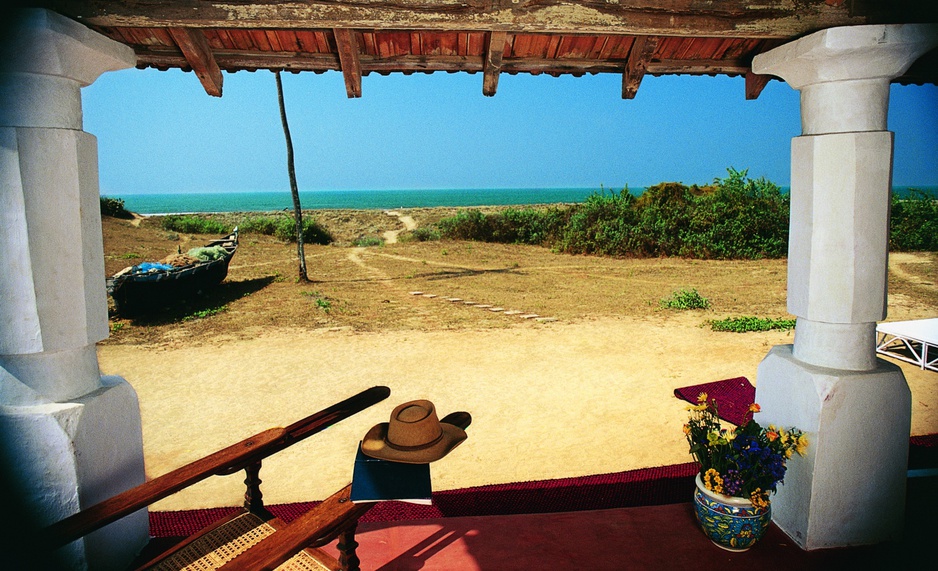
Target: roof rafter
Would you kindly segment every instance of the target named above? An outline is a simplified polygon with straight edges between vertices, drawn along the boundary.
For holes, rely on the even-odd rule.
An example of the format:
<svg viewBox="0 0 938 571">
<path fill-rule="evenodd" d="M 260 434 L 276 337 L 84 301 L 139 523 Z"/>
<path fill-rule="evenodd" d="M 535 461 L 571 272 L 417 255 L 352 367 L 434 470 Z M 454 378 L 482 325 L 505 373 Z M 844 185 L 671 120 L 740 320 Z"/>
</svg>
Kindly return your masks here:
<svg viewBox="0 0 938 571">
<path fill-rule="evenodd" d="M 338 56 L 346 87 L 348 98 L 358 98 L 362 96 L 362 72 L 358 42 L 354 30 L 342 28 L 337 28 L 333 30 L 337 46 Z"/>
<path fill-rule="evenodd" d="M 494 96 L 496 92 L 504 53 L 508 37 L 507 31 L 494 31 L 489 34 L 489 43 L 486 53 L 483 68 L 483 95 L 488 96 Z"/>
<path fill-rule="evenodd" d="M 184 57 L 199 79 L 207 93 L 213 96 L 222 97 L 223 76 L 206 38 L 200 30 L 192 28 L 169 28 L 169 33 L 178 46 Z"/>
<path fill-rule="evenodd" d="M 756 100 L 765 87 L 772 78 L 772 76 L 756 74 L 750 70 L 745 73 L 745 98 L 748 100 Z"/>
<path fill-rule="evenodd" d="M 635 38 L 623 71 L 623 76 L 622 99 L 633 99 L 645 74 L 646 69 L 657 46 L 658 42 L 658 37 L 651 37 L 639 36 Z"/>
</svg>

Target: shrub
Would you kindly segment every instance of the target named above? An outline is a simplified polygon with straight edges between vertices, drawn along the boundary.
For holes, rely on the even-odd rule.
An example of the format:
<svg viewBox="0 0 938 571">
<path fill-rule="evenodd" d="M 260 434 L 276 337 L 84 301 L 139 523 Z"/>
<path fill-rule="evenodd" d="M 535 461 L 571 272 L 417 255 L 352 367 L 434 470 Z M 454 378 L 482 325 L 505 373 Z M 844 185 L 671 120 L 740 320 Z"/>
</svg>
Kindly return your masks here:
<svg viewBox="0 0 938 571">
<path fill-rule="evenodd" d="M 635 214 L 633 207 L 634 198 L 625 188 L 619 194 L 593 193 L 582 203 L 571 208 L 565 220 L 557 247 L 561 251 L 569 253 L 582 254 L 623 255 L 631 252 L 635 234 L 634 226 Z"/>
<path fill-rule="evenodd" d="M 161 226 L 164 230 L 190 234 L 224 234 L 230 231 L 229 226 L 215 219 L 197 215 L 167 215 L 161 219 Z"/>
<path fill-rule="evenodd" d="M 333 242 L 334 238 L 326 229 L 321 226 L 314 220 L 308 217 L 303 217 L 303 238 L 304 244 L 310 244 L 327 245 Z M 296 242 L 296 226 L 294 218 L 292 217 L 280 217 L 275 219 L 275 227 L 273 235 L 279 239 L 286 242 Z"/>
<path fill-rule="evenodd" d="M 125 209 L 124 201 L 123 199 L 100 196 L 100 211 L 102 215 L 118 218 L 127 219 L 133 218 L 133 215 Z"/>
<path fill-rule="evenodd" d="M 714 180 L 714 190 L 703 194 L 695 200 L 684 244 L 678 254 L 700 258 L 732 259 L 737 258 L 753 259 L 782 257 L 787 254 L 790 202 L 789 197 L 782 194 L 778 186 L 763 178 L 754 180 L 747 177 L 747 170 L 738 171 L 729 167 L 727 178 Z"/>
<path fill-rule="evenodd" d="M 683 310 L 704 309 L 708 309 L 710 305 L 709 301 L 698 293 L 696 289 L 687 290 L 682 288 L 681 290 L 674 291 L 670 297 L 660 301 L 660 305 L 665 308 Z"/>
<path fill-rule="evenodd" d="M 911 189 L 908 198 L 901 199 L 893 195 L 891 206 L 890 237 L 889 236 L 890 248 L 899 251 L 938 251 L 938 200 L 917 189 Z"/>
<path fill-rule="evenodd" d="M 421 242 L 430 241 L 435 241 L 441 239 L 441 234 L 438 228 L 431 226 L 426 227 L 418 227 L 409 234 L 410 239 L 413 239 Z"/>
</svg>

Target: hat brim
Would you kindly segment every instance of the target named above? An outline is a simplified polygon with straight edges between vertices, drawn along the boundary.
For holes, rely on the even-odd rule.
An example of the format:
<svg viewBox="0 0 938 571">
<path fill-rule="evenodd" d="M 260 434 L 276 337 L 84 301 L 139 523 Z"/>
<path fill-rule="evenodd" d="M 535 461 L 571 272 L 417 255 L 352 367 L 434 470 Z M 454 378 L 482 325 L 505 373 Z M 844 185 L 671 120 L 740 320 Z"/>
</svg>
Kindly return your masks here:
<svg viewBox="0 0 938 571">
<path fill-rule="evenodd" d="M 441 459 L 468 437 L 465 431 L 457 426 L 441 422 L 440 425 L 443 432 L 443 437 L 432 445 L 418 450 L 399 450 L 388 445 L 387 438 L 389 423 L 381 423 L 371 428 L 363 439 L 361 449 L 364 454 L 374 458 L 396 462 L 415 464 L 425 464 Z"/>
</svg>

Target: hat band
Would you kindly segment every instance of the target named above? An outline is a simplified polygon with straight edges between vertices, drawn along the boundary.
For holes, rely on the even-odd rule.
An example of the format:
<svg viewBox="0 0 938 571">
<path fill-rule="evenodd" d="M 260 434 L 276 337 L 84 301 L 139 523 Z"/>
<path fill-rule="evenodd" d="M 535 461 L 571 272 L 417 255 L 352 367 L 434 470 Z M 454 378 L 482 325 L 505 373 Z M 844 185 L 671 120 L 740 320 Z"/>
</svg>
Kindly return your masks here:
<svg viewBox="0 0 938 571">
<path fill-rule="evenodd" d="M 387 438 L 385 442 L 387 446 L 396 450 L 404 452 L 422 450 L 430 447 L 436 444 L 443 439 L 444 433 L 441 429 L 438 437 L 437 437 L 431 441 L 418 445 L 413 446 L 399 445 L 394 443 Z"/>
</svg>

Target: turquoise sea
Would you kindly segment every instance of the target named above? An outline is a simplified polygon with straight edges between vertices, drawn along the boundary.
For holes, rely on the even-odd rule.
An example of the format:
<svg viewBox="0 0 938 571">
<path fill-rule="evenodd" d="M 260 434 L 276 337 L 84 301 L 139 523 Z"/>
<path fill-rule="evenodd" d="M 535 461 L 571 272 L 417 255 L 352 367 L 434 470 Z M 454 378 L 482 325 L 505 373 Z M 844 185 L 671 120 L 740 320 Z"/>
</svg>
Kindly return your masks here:
<svg viewBox="0 0 938 571">
<path fill-rule="evenodd" d="M 619 189 L 578 188 L 554 188 L 548 189 L 529 188 L 525 189 L 453 189 L 389 190 L 332 190 L 299 192 L 303 209 L 391 209 L 395 208 L 546 204 L 583 202 L 593 192 L 619 192 Z M 141 214 L 158 214 L 204 212 L 262 212 L 292 209 L 292 200 L 289 192 L 219 192 L 213 193 L 110 194 L 106 196 L 122 199 L 126 209 Z M 938 196 L 938 187 L 914 187 L 925 191 L 934 196 Z M 907 196 L 909 187 L 894 187 L 899 196 Z M 640 187 L 629 187 L 630 193 L 637 196 L 645 190 Z"/>
<path fill-rule="evenodd" d="M 592 193 L 601 190 L 589 188 L 564 188 L 542 189 L 531 188 L 527 189 L 472 189 L 344 190 L 300 191 L 300 203 L 304 209 L 381 209 L 448 206 L 478 206 L 567 203 L 582 202 Z M 179 193 L 107 195 L 124 200 L 125 209 L 142 214 L 155 214 L 201 212 L 236 212 L 275 211 L 293 208 L 290 192 L 219 192 L 215 193 Z M 643 189 L 629 189 L 634 194 L 640 194 Z"/>
</svg>

